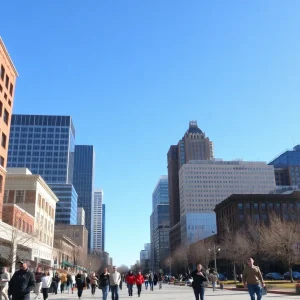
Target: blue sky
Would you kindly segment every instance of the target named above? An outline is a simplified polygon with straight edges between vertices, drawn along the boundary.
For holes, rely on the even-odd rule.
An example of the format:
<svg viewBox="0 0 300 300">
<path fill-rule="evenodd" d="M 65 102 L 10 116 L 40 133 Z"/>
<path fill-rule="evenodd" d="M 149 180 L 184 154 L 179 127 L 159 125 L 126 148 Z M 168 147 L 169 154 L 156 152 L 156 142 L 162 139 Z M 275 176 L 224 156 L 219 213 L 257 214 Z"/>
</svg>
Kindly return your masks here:
<svg viewBox="0 0 300 300">
<path fill-rule="evenodd" d="M 75 124 L 77 144 L 94 144 L 96 151 L 96 172 L 95 187 L 103 188 L 107 210 L 106 248 L 113 257 L 116 264 L 133 264 L 139 257 L 139 252 L 150 239 L 149 221 L 152 192 L 160 175 L 167 174 L 166 154 L 171 144 L 175 144 L 183 136 L 190 120 L 197 120 L 199 126 L 214 143 L 215 156 L 219 158 L 269 161 L 282 151 L 300 142 L 299 121 L 300 100 L 300 42 L 299 38 L 300 22 L 299 13 L 300 1 L 283 1 L 223 1 L 129 0 L 107 1 L 92 0 L 82 1 L 66 0 L 62 1 L 18 0 L 1 2 L 1 27 L 0 32 L 20 75 L 17 82 L 14 113 L 72 115 Z"/>
</svg>

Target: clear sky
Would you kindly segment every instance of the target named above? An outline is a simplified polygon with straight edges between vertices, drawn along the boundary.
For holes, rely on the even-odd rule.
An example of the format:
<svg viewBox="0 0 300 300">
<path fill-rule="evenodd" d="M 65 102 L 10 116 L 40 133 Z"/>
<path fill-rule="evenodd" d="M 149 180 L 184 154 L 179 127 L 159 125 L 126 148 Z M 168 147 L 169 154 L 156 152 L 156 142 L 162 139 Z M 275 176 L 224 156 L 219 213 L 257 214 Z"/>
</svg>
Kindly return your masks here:
<svg viewBox="0 0 300 300">
<path fill-rule="evenodd" d="M 95 187 L 104 189 L 105 202 L 107 206 L 106 227 L 106 248 L 113 257 L 116 264 L 133 264 L 139 257 L 139 253 L 145 243 L 150 241 L 150 221 L 152 192 L 160 175 L 167 174 L 167 152 L 171 144 L 176 144 L 186 131 L 189 120 L 197 120 L 199 126 L 214 143 L 215 156 L 219 158 L 269 161 L 284 150 L 300 142 L 299 118 L 300 104 L 300 17 L 300 0 L 280 1 L 274 0 L 232 1 L 120 0 L 116 1 L 88 0 L 84 1 L 64 0 L 43 1 L 37 0 L 1 1 L 1 23 L 0 32 L 20 75 L 17 82 L 14 113 L 72 115 L 75 124 L 77 144 L 94 144 L 96 151 L 96 166 Z"/>
</svg>

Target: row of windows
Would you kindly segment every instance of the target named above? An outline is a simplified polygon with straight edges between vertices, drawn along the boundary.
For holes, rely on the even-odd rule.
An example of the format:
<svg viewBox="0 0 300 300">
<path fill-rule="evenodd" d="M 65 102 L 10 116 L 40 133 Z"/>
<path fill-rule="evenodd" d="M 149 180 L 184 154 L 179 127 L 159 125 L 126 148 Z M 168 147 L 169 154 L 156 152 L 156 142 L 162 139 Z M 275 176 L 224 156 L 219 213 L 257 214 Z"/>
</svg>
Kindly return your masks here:
<svg viewBox="0 0 300 300">
<path fill-rule="evenodd" d="M 10 144 L 9 147 L 10 150 L 49 150 L 53 151 L 52 150 L 56 151 L 60 150 L 60 153 L 64 151 L 65 151 L 64 154 L 67 155 L 68 153 L 68 146 L 55 146 L 47 145 L 49 146 L 37 145 L 14 145 Z"/>
<path fill-rule="evenodd" d="M 10 139 L 10 143 L 13 144 L 28 144 L 43 145 L 47 144 L 51 145 L 55 144 L 56 145 L 67 145 L 69 144 L 69 140 L 64 139 L 62 140 L 43 140 L 27 139 L 29 140 L 23 139 Z"/>
<path fill-rule="evenodd" d="M 14 133 L 12 131 L 10 137 L 13 138 L 13 137 L 17 138 L 22 137 L 20 138 L 30 139 L 34 138 L 35 139 L 40 139 L 40 138 L 44 139 L 48 138 L 49 139 L 55 139 L 53 138 L 60 139 L 67 139 L 69 138 L 69 134 L 62 133 L 60 134 L 56 133 L 58 134 L 48 133 L 50 134 L 30 133 Z"/>
<path fill-rule="evenodd" d="M 5 81 L 5 86 L 8 91 L 9 89 L 9 92 L 11 96 L 13 95 L 13 91 L 14 87 L 12 83 L 10 83 L 9 76 L 6 74 L 4 66 L 1 63 L 0 73 L 0 77 L 3 82 Z"/>
<path fill-rule="evenodd" d="M 296 203 L 284 203 L 280 202 L 276 203 L 257 203 L 253 202 L 255 203 L 238 203 L 238 208 L 239 210 L 243 210 L 244 208 L 249 209 L 252 207 L 255 209 L 266 209 L 267 207 L 271 209 L 277 208 L 280 209 L 280 208 L 285 209 L 300 209 L 300 202 Z"/>
<path fill-rule="evenodd" d="M 52 133 L 56 132 L 56 133 L 60 132 L 63 133 L 67 133 L 69 132 L 69 128 L 51 127 L 36 127 L 38 126 L 31 127 L 27 126 L 21 127 L 19 127 L 14 124 L 12 124 L 11 130 L 14 132 L 37 132 L 35 133 L 43 132 L 47 132 Z"/>
</svg>

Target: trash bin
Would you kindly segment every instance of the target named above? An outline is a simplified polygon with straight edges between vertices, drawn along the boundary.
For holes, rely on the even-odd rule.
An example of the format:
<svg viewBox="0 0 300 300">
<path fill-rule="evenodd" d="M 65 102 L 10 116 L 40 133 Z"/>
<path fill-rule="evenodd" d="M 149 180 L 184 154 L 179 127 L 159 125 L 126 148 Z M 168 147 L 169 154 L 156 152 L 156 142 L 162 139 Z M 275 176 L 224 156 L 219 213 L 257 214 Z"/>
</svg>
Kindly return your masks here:
<svg viewBox="0 0 300 300">
<path fill-rule="evenodd" d="M 299 295 L 300 295 L 300 284 L 296 284 L 296 294 Z"/>
<path fill-rule="evenodd" d="M 220 282 L 220 288 L 222 291 L 224 286 L 223 282 Z"/>
</svg>

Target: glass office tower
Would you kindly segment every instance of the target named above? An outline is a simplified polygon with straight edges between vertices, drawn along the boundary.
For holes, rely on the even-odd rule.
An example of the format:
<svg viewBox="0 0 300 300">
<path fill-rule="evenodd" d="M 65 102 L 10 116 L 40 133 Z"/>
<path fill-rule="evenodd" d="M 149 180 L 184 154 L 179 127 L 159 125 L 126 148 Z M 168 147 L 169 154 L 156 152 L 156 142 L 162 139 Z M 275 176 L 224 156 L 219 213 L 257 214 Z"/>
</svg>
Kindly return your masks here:
<svg viewBox="0 0 300 300">
<path fill-rule="evenodd" d="M 75 129 L 72 120 L 70 116 L 25 115 L 15 114 L 12 117 L 9 146 L 8 167 L 26 167 L 34 174 L 38 174 L 51 186 L 55 189 L 55 192 L 60 201 L 57 204 L 56 222 L 60 220 L 64 223 L 71 224 L 75 223 L 71 212 L 77 210 L 77 196 L 75 190 L 67 186 L 72 184 L 73 180 L 74 162 L 75 138 Z M 70 207 L 70 211 L 66 213 L 63 208 L 68 204 Z M 64 217 L 62 218 L 58 215 L 63 211 Z M 59 185 L 59 184 L 61 184 L 61 191 Z"/>
<path fill-rule="evenodd" d="M 94 147 L 90 145 L 76 145 L 75 148 L 74 169 L 74 173 L 73 184 L 78 194 L 78 207 L 83 207 L 85 211 L 85 225 L 89 233 L 89 238 L 88 236 L 89 244 L 89 249 L 93 249 L 93 231 L 94 201 L 93 189 L 94 183 L 94 166 L 95 158 Z"/>
</svg>

